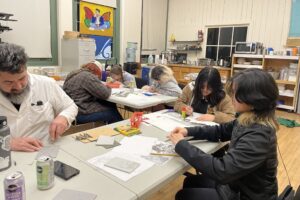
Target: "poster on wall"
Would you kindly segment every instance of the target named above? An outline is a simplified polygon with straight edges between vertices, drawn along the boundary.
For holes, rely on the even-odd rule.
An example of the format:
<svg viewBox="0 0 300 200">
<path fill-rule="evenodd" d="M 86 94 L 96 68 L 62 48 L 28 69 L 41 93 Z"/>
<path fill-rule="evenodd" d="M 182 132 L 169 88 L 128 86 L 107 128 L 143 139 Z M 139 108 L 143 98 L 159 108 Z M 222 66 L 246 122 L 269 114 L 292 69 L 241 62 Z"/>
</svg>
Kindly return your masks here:
<svg viewBox="0 0 300 200">
<path fill-rule="evenodd" d="M 96 45 L 96 49 L 95 58 L 98 59 L 110 59 L 112 54 L 112 38 L 110 37 L 100 36 L 96 36 L 90 35 L 87 37 L 93 38 L 95 41 Z"/>
<path fill-rule="evenodd" d="M 80 23 L 79 30 L 80 28 L 80 33 L 83 34 L 95 35 L 112 37 L 113 35 L 113 18 L 114 20 L 113 12 L 113 8 L 96 4 L 80 1 Z"/>
</svg>

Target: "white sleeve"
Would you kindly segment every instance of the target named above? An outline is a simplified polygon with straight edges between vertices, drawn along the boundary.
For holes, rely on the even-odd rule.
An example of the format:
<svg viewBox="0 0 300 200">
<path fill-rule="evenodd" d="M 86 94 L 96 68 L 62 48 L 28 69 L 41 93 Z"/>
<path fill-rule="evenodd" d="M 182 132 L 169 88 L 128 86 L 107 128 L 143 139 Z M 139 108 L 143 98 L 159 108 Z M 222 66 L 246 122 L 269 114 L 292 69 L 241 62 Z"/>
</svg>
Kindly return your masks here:
<svg viewBox="0 0 300 200">
<path fill-rule="evenodd" d="M 53 96 L 54 101 L 52 105 L 55 111 L 55 115 L 57 116 L 60 115 L 66 117 L 67 120 L 69 125 L 69 127 L 74 120 L 77 115 L 78 111 L 78 107 L 77 106 L 74 102 L 62 89 L 62 88 L 55 83 L 54 83 L 52 91 L 53 91 Z"/>
</svg>

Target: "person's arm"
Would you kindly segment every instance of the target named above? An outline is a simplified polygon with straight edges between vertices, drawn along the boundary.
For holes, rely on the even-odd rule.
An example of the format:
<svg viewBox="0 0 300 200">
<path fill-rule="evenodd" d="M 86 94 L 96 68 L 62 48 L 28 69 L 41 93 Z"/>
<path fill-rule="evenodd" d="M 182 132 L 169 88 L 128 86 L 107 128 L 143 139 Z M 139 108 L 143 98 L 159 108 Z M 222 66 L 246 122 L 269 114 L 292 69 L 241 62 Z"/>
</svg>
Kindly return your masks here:
<svg viewBox="0 0 300 200">
<path fill-rule="evenodd" d="M 236 122 L 237 121 L 233 121 L 227 123 L 214 126 L 199 126 L 186 128 L 188 132 L 187 135 L 189 136 L 193 136 L 195 140 L 196 139 L 203 139 L 216 142 L 221 141 L 227 141 L 231 139 L 231 136 L 234 125 Z"/>
<path fill-rule="evenodd" d="M 111 88 L 108 87 L 101 82 L 95 75 L 91 74 L 92 75 L 87 76 L 85 80 L 81 83 L 83 88 L 95 97 L 99 99 L 105 100 L 109 98 L 111 94 Z"/>
<path fill-rule="evenodd" d="M 235 113 L 231 98 L 227 95 L 226 95 L 224 99 L 216 106 L 216 110 L 214 112 L 215 117 L 214 122 L 219 123 L 225 123 L 231 121 L 235 119 Z"/>
<path fill-rule="evenodd" d="M 174 109 L 176 112 L 180 112 L 181 113 L 183 107 L 185 107 L 190 104 L 191 104 L 191 101 L 193 93 L 192 92 L 189 85 L 188 85 L 183 88 L 182 93 L 175 103 L 174 108 Z"/>
<path fill-rule="evenodd" d="M 167 82 L 163 84 L 157 85 L 153 85 L 154 87 L 154 89 L 157 93 L 162 94 L 167 96 L 171 96 L 178 97 L 181 95 L 182 91 L 179 87 L 178 84 L 172 81 L 168 81 L 170 82 Z"/>
<path fill-rule="evenodd" d="M 55 118 L 50 125 L 49 129 L 49 133 L 51 137 L 52 140 L 55 140 L 69 128 L 74 120 L 78 112 L 78 108 L 72 99 L 55 83 L 53 83 L 50 87 L 53 89 L 51 90 L 53 99 L 51 101 L 55 114 Z"/>
<path fill-rule="evenodd" d="M 226 184 L 243 176 L 249 173 L 255 169 L 264 162 L 268 155 L 269 149 L 272 144 L 269 142 L 276 142 L 270 140 L 270 133 L 266 133 L 257 129 L 252 131 L 247 131 L 247 133 L 240 133 L 244 136 L 239 139 L 239 140 L 235 147 L 230 149 L 222 158 L 217 158 L 205 153 L 198 148 L 190 144 L 186 141 L 182 140 L 178 142 L 174 150 L 187 161 L 191 165 L 196 169 L 202 173 L 205 174 L 218 182 L 222 184 Z"/>
</svg>

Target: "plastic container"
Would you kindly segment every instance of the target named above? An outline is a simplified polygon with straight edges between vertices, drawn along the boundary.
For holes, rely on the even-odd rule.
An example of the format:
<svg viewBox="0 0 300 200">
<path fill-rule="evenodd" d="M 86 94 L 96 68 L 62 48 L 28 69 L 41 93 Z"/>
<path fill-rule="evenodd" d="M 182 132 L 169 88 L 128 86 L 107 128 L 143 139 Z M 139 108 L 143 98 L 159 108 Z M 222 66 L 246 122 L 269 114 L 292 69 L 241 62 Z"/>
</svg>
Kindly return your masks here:
<svg viewBox="0 0 300 200">
<path fill-rule="evenodd" d="M 126 62 L 136 62 L 136 49 L 134 48 L 126 48 Z"/>
<path fill-rule="evenodd" d="M 136 42 L 127 42 L 127 48 L 137 49 L 137 47 L 138 43 Z"/>
<path fill-rule="evenodd" d="M 10 130 L 7 124 L 7 118 L 4 116 L 0 116 L 0 139 L 1 137 L 0 144 L 0 172 L 5 170 L 9 168 L 11 165 L 11 161 L 10 142 Z"/>
<path fill-rule="evenodd" d="M 153 57 L 154 56 L 150 54 L 148 57 L 148 64 L 153 64 L 153 59 L 154 61 Z"/>
</svg>

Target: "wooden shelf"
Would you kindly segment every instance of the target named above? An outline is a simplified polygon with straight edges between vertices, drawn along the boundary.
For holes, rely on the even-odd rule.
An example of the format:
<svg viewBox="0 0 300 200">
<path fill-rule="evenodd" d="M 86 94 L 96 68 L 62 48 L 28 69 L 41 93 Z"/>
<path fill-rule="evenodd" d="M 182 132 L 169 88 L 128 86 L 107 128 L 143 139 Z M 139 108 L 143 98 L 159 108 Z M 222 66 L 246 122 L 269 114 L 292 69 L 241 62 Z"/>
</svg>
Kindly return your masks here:
<svg viewBox="0 0 300 200">
<path fill-rule="evenodd" d="M 286 94 L 279 92 L 279 95 L 285 97 L 289 97 L 293 98 L 294 96 L 294 94 Z"/>
<path fill-rule="evenodd" d="M 257 68 L 261 69 L 264 67 L 261 65 L 252 65 L 238 64 L 234 64 L 233 67 L 236 68 L 248 69 L 249 68 Z"/>
<path fill-rule="evenodd" d="M 234 57 L 245 58 L 257 58 L 262 59 L 263 57 L 263 55 L 251 54 L 234 54 Z"/>
<path fill-rule="evenodd" d="M 200 41 L 198 40 L 192 40 L 180 41 L 174 40 L 176 41 L 170 41 L 168 42 L 175 43 L 200 43 Z"/>
<path fill-rule="evenodd" d="M 280 108 L 288 110 L 294 110 L 294 107 L 293 106 L 285 105 L 277 105 L 277 108 Z"/>
<path fill-rule="evenodd" d="M 276 80 L 276 83 L 279 84 L 293 85 L 296 85 L 296 82 L 292 81 L 280 80 Z"/>
<path fill-rule="evenodd" d="M 267 59 L 274 59 L 289 60 L 299 60 L 299 56 L 287 56 L 273 55 L 265 55 L 264 58 Z"/>
</svg>

